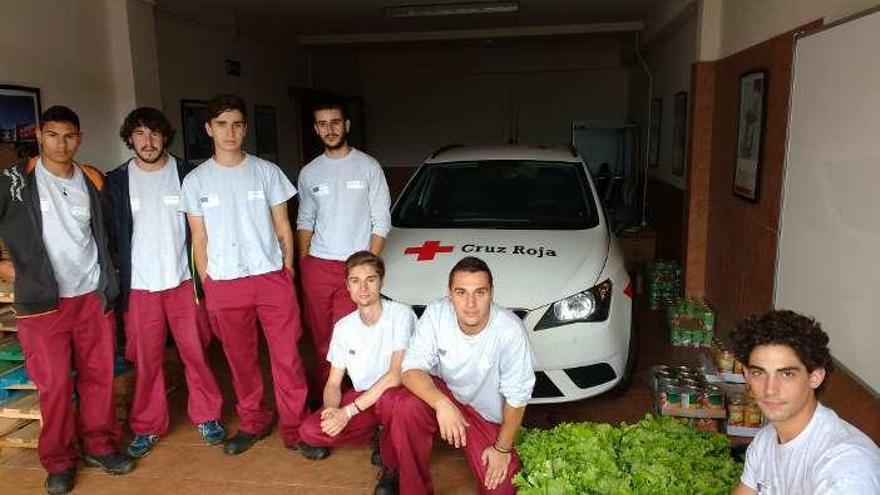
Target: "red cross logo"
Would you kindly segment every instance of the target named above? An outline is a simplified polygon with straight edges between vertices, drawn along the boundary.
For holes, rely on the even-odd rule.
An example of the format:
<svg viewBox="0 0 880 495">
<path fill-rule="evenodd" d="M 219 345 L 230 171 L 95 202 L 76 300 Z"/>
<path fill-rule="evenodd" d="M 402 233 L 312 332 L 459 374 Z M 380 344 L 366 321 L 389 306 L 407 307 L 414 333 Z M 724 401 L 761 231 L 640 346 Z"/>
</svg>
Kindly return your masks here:
<svg viewBox="0 0 880 495">
<path fill-rule="evenodd" d="M 425 241 L 421 247 L 407 247 L 404 252 L 406 254 L 417 254 L 416 261 L 429 261 L 434 259 L 437 253 L 449 253 L 453 251 L 453 246 L 442 246 L 440 241 L 433 240 L 429 241 Z"/>
</svg>

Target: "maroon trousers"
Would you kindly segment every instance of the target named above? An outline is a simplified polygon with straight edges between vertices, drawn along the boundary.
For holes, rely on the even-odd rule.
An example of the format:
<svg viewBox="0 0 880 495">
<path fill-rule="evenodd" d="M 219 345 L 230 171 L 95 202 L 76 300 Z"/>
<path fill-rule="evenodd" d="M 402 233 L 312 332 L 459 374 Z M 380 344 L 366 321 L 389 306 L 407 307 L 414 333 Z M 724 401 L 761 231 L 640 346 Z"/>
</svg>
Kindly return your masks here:
<svg viewBox="0 0 880 495">
<path fill-rule="evenodd" d="M 204 318 L 200 317 L 192 282 L 188 280 L 174 288 L 155 292 L 133 289 L 130 293 L 125 319 L 127 341 L 125 358 L 134 363 L 137 371 L 134 396 L 130 417 L 130 425 L 133 433 L 163 435 L 168 431 L 169 419 L 163 365 L 168 325 L 171 330 L 185 371 L 188 393 L 188 415 L 191 422 L 197 424 L 211 420 L 219 420 L 221 416 L 222 396 L 205 354 L 205 348 L 210 341 L 211 331 Z"/>
<path fill-rule="evenodd" d="M 388 456 L 388 461 L 393 462 L 392 446 L 390 442 L 390 437 L 386 426 L 390 423 L 394 408 L 392 391 L 396 389 L 388 389 L 374 405 L 353 417 L 342 431 L 335 436 L 330 436 L 321 431 L 321 415 L 320 411 L 314 413 L 300 426 L 300 435 L 303 442 L 311 446 L 331 447 L 368 442 L 379 424 L 383 426 L 380 438 L 380 453 L 383 457 Z M 343 393 L 340 403 L 340 408 L 344 407 L 354 401 L 363 392 L 357 392 L 352 388 Z"/>
<path fill-rule="evenodd" d="M 257 320 L 259 320 L 269 351 L 276 405 L 279 415 L 279 429 L 285 445 L 290 446 L 299 441 L 299 427 L 307 416 L 306 401 L 307 385 L 297 345 L 301 332 L 299 308 L 291 275 L 286 269 L 278 271 L 230 280 L 213 280 L 207 277 L 204 284 L 208 314 L 212 325 L 222 344 L 230 369 L 237 399 L 236 410 L 240 420 L 240 431 L 254 435 L 269 430 L 274 420 L 273 411 L 262 401 L 264 386 L 258 354 Z"/>
<path fill-rule="evenodd" d="M 351 299 L 346 286 L 345 264 L 341 261 L 321 259 L 309 255 L 300 260 L 300 274 L 302 283 L 306 322 L 317 353 L 315 368 L 309 372 L 309 387 L 313 399 L 319 401 L 329 375 L 330 365 L 326 359 L 334 325 L 341 318 L 356 310 L 356 305 Z"/>
<path fill-rule="evenodd" d="M 385 395 L 394 394 L 387 399 L 393 405 L 394 415 L 390 423 L 389 434 L 394 451 L 387 458 L 383 450 L 383 462 L 386 468 L 399 470 L 399 493 L 410 495 L 433 493 L 433 481 L 430 473 L 429 464 L 434 436 L 438 429 L 435 411 L 425 402 L 404 388 L 386 392 Z M 495 489 L 490 491 L 484 487 L 486 469 L 481 460 L 482 452 L 496 442 L 500 426 L 485 419 L 473 408 L 458 402 L 442 380 L 434 378 L 435 384 L 439 390 L 452 400 L 464 416 L 469 425 L 466 429 L 467 437 L 467 444 L 463 449 L 469 465 L 477 481 L 479 492 L 483 494 L 512 494 L 517 492 L 510 481 L 519 469 L 519 458 L 513 452 L 506 479 Z"/>
<path fill-rule="evenodd" d="M 116 419 L 113 392 L 113 380 L 115 333 L 115 319 L 112 312 L 104 313 L 101 299 L 93 292 L 80 296 L 60 299 L 57 311 L 18 319 L 18 336 L 24 351 L 27 370 L 38 389 L 42 422 L 38 451 L 41 464 L 50 474 L 76 467 L 78 457 L 76 416 L 72 398 L 75 386 L 79 399 L 78 427 L 85 452 L 102 456 L 116 451 L 121 431 Z M 71 373 L 73 368 L 76 372 L 75 380 Z"/>
</svg>

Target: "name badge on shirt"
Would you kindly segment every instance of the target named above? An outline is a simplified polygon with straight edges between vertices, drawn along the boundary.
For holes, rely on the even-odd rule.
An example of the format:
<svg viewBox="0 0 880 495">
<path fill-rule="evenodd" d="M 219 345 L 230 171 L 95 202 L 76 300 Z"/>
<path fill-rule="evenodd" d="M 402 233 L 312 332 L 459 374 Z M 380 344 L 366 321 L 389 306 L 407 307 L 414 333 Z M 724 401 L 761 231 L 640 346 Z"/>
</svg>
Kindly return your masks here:
<svg viewBox="0 0 880 495">
<path fill-rule="evenodd" d="M 356 355 L 356 351 L 353 349 L 349 349 L 349 354 L 352 355 Z"/>
<path fill-rule="evenodd" d="M 249 190 L 251 191 L 247 191 L 247 197 L 248 201 L 252 201 L 263 200 L 265 199 L 265 195 L 263 190 Z"/>
<path fill-rule="evenodd" d="M 311 191 L 316 197 L 325 196 L 329 194 L 329 186 L 326 184 L 321 184 L 311 187 Z"/>
<path fill-rule="evenodd" d="M 214 194 L 208 194 L 210 195 L 203 196 L 199 198 L 200 203 L 203 208 L 213 208 L 218 207 L 220 203 L 218 195 Z"/>
<path fill-rule="evenodd" d="M 88 217 L 90 213 L 88 207 L 80 206 L 73 206 L 71 210 L 71 211 L 74 216 L 83 217 Z"/>
<path fill-rule="evenodd" d="M 130 203 L 131 209 L 134 213 L 140 210 L 140 199 L 138 198 L 130 198 Z"/>
<path fill-rule="evenodd" d="M 351 181 L 347 181 L 346 184 L 346 188 L 349 189 L 364 189 L 365 187 L 365 182 L 360 180 L 353 180 Z"/>
<path fill-rule="evenodd" d="M 180 197 L 177 195 L 165 195 L 167 196 L 163 196 L 163 204 L 167 206 L 179 206 L 180 202 Z"/>
<path fill-rule="evenodd" d="M 40 200 L 40 208 L 41 212 L 49 212 L 51 209 L 49 200 Z"/>
</svg>

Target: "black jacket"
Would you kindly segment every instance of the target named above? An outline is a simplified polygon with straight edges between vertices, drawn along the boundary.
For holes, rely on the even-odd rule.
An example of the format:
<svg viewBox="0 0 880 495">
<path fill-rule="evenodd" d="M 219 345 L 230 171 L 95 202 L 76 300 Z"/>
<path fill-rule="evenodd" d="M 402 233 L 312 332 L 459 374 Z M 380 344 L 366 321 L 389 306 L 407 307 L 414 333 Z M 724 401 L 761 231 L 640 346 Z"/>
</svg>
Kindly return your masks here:
<svg viewBox="0 0 880 495">
<path fill-rule="evenodd" d="M 120 295 L 119 302 L 121 309 L 127 308 L 128 296 L 130 291 L 132 266 L 131 258 L 133 229 L 133 220 L 130 203 L 128 167 L 131 160 L 128 160 L 107 174 L 107 183 L 104 198 L 105 210 L 107 214 L 105 218 L 109 239 L 109 244 L 113 259 L 119 272 Z M 181 185 L 185 177 L 195 168 L 184 160 L 175 156 L 178 175 Z M 197 275 L 195 276 L 192 257 L 190 256 L 190 269 L 193 274 L 192 278 L 198 292 L 201 290 Z M 186 232 L 187 251 L 191 253 L 191 240 L 189 228 L 187 223 Z"/>
<path fill-rule="evenodd" d="M 57 280 L 43 240 L 40 201 L 35 174 L 36 158 L 19 160 L 9 168 L 0 172 L 0 235 L 4 240 L 15 268 L 14 301 L 13 308 L 20 317 L 56 311 L 59 297 Z M 97 292 L 102 301 L 105 311 L 111 310 L 118 293 L 118 285 L 107 244 L 107 237 L 102 215 L 101 191 L 103 187 L 104 179 L 100 171 L 88 165 L 77 164 L 85 177 L 90 200 L 91 218 L 91 229 L 97 245 L 100 274 Z"/>
</svg>

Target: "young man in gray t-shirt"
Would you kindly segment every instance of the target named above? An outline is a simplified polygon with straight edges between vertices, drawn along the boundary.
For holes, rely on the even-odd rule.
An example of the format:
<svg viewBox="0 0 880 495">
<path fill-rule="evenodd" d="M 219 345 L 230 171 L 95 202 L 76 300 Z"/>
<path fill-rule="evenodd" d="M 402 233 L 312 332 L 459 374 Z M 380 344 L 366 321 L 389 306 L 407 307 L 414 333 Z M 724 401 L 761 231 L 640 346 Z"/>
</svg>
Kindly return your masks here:
<svg viewBox="0 0 880 495">
<path fill-rule="evenodd" d="M 863 433 L 817 401 L 832 367 L 827 336 L 816 321 L 791 311 L 778 310 L 746 319 L 733 333 L 734 351 L 738 359 L 744 363 L 747 380 L 757 403 L 770 424 L 761 429 L 747 450 L 745 468 L 734 495 L 775 494 L 880 494 L 880 449 Z"/>
</svg>

